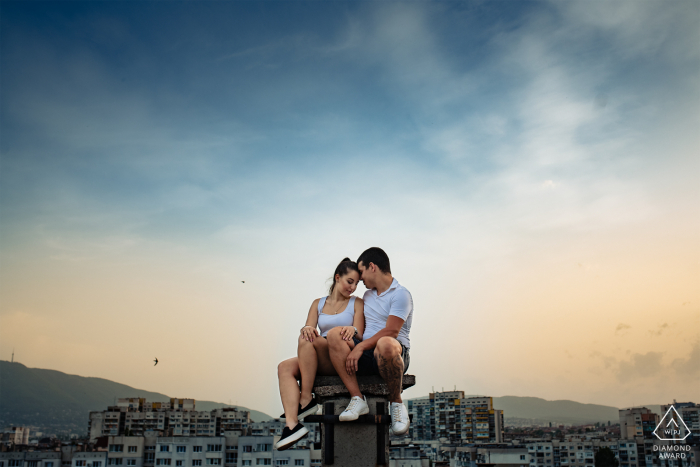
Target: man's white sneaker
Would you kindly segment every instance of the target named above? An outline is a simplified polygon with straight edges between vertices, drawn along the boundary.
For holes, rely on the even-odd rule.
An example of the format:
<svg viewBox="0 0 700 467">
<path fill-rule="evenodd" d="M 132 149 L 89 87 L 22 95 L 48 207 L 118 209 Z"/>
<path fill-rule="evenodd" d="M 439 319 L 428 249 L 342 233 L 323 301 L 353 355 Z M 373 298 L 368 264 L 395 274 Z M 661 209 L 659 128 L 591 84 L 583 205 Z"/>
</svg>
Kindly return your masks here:
<svg viewBox="0 0 700 467">
<path fill-rule="evenodd" d="M 408 431 L 410 422 L 408 412 L 406 408 L 403 403 L 395 403 L 393 402 L 390 404 L 391 408 L 391 430 L 392 434 L 396 435 L 400 435 L 404 434 Z"/>
<path fill-rule="evenodd" d="M 350 421 L 357 420 L 360 415 L 367 414 L 369 413 L 369 409 L 365 397 L 354 396 L 351 400 L 349 404 L 345 410 L 340 414 L 339 419 L 341 421 Z"/>
</svg>

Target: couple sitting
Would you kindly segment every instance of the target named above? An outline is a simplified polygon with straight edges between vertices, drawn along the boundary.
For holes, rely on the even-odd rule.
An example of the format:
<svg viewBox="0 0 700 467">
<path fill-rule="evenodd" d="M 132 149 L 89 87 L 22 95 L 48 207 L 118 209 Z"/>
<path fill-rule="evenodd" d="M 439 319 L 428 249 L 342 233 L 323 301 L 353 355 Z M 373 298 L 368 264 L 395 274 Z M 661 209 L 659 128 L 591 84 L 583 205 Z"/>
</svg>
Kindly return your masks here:
<svg viewBox="0 0 700 467">
<path fill-rule="evenodd" d="M 313 301 L 305 325 L 300 331 L 297 357 L 283 361 L 278 367 L 280 393 L 287 423 L 275 448 L 284 451 L 308 434 L 308 430 L 298 420 L 316 413 L 318 406 L 312 394 L 316 374 L 339 376 L 351 395 L 351 402 L 339 417 L 340 421 L 350 421 L 370 412 L 365 397 L 360 393 L 357 375 L 382 375 L 390 391 L 391 432 L 398 435 L 407 433 L 409 425 L 408 412 L 401 399 L 402 378 L 409 365 L 409 334 L 412 320 L 413 306 L 411 294 L 392 277 L 388 255 L 382 249 L 374 247 L 362 253 L 356 263 L 346 258 L 336 268 L 328 296 Z M 361 280 L 367 289 L 362 300 L 351 295 Z M 301 388 L 296 380 L 301 379 Z"/>
</svg>

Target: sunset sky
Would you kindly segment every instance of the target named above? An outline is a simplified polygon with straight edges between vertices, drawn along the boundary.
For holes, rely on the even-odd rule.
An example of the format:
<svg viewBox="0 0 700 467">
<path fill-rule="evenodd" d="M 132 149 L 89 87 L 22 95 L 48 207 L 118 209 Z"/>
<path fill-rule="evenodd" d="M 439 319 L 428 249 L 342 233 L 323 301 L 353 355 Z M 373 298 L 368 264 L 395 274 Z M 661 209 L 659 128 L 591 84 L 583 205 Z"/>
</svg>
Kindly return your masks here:
<svg viewBox="0 0 700 467">
<path fill-rule="evenodd" d="M 103 378 L 172 396 L 239 404 L 275 415 L 281 412 L 276 380 L 276 363 L 295 354 L 298 333 L 313 299 L 326 295 L 334 267 L 345 255 L 355 259 L 367 247 L 380 246 L 390 255 L 394 277 L 411 291 L 414 302 L 410 372 L 418 384 L 403 394 L 406 399 L 456 387 L 469 394 L 533 396 L 623 407 L 700 399 L 700 1 L 446 2 L 241 1 L 165 2 L 4 2 L 0 3 L 0 358 L 29 366 Z"/>
</svg>

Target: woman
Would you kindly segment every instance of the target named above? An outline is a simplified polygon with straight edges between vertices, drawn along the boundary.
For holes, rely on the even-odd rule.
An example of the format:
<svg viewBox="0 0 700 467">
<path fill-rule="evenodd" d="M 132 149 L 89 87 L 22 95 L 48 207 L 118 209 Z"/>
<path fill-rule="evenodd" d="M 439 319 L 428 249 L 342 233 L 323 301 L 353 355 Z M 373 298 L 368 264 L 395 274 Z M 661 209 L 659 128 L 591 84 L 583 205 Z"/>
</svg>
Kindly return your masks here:
<svg viewBox="0 0 700 467">
<path fill-rule="evenodd" d="M 310 308 L 305 326 L 301 328 L 298 343 L 297 357 L 286 360 L 279 364 L 278 369 L 279 386 L 282 403 L 285 410 L 286 425 L 280 439 L 275 446 L 277 450 L 285 450 L 308 434 L 308 430 L 298 420 L 316 412 L 318 407 L 312 395 L 312 390 L 316 374 L 325 375 L 336 375 L 337 373 L 330 359 L 326 335 L 330 329 L 341 326 L 341 336 L 352 350 L 364 333 L 363 299 L 351 296 L 360 280 L 360 276 L 357 264 L 346 257 L 336 266 L 328 296 L 314 300 Z M 301 390 L 296 380 L 301 379 Z"/>
</svg>

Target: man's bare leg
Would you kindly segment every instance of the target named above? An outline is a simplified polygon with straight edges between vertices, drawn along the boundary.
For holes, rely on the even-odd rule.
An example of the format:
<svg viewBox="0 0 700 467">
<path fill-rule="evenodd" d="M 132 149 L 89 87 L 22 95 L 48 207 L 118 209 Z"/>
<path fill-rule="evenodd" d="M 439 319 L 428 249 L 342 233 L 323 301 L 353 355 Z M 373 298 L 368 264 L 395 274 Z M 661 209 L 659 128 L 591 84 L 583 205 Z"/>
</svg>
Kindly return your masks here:
<svg viewBox="0 0 700 467">
<path fill-rule="evenodd" d="M 281 400 L 285 411 L 286 422 L 286 426 L 292 429 L 298 424 L 298 410 L 300 399 L 300 390 L 296 379 L 300 374 L 298 359 L 296 357 L 281 362 L 278 366 L 278 375 Z"/>
<path fill-rule="evenodd" d="M 349 392 L 351 397 L 362 397 L 356 375 L 355 374 L 349 375 L 346 369 L 346 361 L 351 349 L 347 341 L 343 340 L 340 334 L 340 328 L 337 327 L 330 330 L 327 335 L 329 347 L 329 352 L 333 366 Z"/>
<path fill-rule="evenodd" d="M 380 374 L 387 384 L 389 391 L 389 402 L 402 403 L 401 393 L 402 387 L 402 381 L 404 370 L 404 363 L 401 356 L 401 345 L 397 340 L 390 337 L 381 337 L 377 343 L 374 354 L 378 364 Z"/>
</svg>

